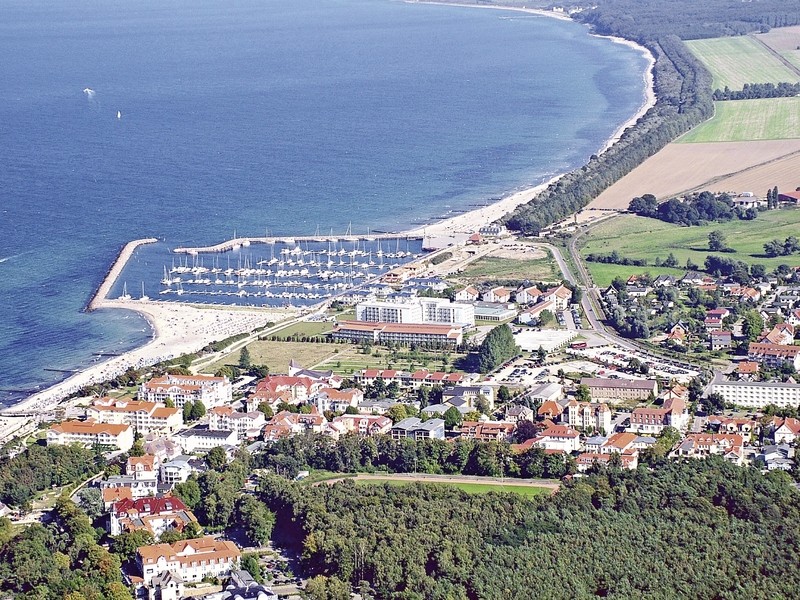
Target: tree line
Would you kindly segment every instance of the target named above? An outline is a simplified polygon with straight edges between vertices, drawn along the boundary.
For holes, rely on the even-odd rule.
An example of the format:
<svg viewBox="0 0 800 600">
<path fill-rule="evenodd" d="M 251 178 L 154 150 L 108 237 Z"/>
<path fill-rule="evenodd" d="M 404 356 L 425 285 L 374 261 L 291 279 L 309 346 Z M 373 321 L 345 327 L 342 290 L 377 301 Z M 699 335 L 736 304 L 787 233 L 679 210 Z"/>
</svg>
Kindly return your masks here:
<svg viewBox="0 0 800 600">
<path fill-rule="evenodd" d="M 754 468 L 740 468 L 716 457 L 703 461 L 659 462 L 650 470 L 601 469 L 588 478 L 566 482 L 555 496 L 529 499 L 513 493 L 469 494 L 444 485 L 360 485 L 346 481 L 329 486 L 308 487 L 272 477 L 262 481 L 262 496 L 279 517 L 274 538 L 298 551 L 306 574 L 315 576 L 307 589 L 311 598 L 347 598 L 351 588 L 374 600 L 397 598 L 412 600 L 541 598 L 790 598 L 800 586 L 800 502 L 787 474 L 774 472 L 764 476 Z"/>
<path fill-rule="evenodd" d="M 629 204 L 628 210 L 639 216 L 652 218 L 675 224 L 687 226 L 695 226 L 704 224 L 708 222 L 725 222 L 737 218 L 744 220 L 754 220 L 758 215 L 758 210 L 754 208 L 742 209 L 734 206 L 731 197 L 726 193 L 715 194 L 707 190 L 680 198 L 672 198 L 660 204 L 652 193 L 633 198 Z"/>
<path fill-rule="evenodd" d="M 713 99 L 717 101 L 772 98 L 785 97 L 792 97 L 800 95 L 800 83 L 794 83 L 782 82 L 777 84 L 771 83 L 745 83 L 742 90 L 730 90 L 728 86 L 721 90 L 717 88 L 713 94 Z"/>
</svg>

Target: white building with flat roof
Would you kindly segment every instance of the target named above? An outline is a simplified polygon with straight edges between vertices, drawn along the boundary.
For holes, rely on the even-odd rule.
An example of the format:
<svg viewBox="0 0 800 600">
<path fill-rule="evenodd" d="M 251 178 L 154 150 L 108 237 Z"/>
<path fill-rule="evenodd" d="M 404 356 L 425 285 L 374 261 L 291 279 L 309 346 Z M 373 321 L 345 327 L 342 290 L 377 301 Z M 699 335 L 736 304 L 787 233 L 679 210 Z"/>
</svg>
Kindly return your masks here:
<svg viewBox="0 0 800 600">
<path fill-rule="evenodd" d="M 772 404 L 779 407 L 795 407 L 800 405 L 800 384 L 739 381 L 730 381 L 728 382 L 716 383 L 712 385 L 712 393 L 718 393 L 724 398 L 726 403 L 734 404 L 738 406 L 756 408 L 760 409 Z"/>
<path fill-rule="evenodd" d="M 401 302 L 366 301 L 359 303 L 356 307 L 356 320 L 366 322 L 398 323 L 417 324 L 427 323 L 432 324 L 453 324 L 469 326 L 474 326 L 475 322 L 474 308 L 471 304 L 452 302 L 445 298 L 435 298 L 415 297 Z"/>
</svg>

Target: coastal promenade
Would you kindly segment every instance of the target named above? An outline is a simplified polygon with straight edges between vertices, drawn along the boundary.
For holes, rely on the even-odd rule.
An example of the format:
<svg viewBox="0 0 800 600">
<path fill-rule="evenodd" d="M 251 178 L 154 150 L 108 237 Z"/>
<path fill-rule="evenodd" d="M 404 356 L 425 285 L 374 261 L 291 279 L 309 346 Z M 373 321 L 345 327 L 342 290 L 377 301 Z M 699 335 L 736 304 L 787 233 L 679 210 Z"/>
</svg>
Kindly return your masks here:
<svg viewBox="0 0 800 600">
<path fill-rule="evenodd" d="M 140 246 L 157 242 L 157 238 L 146 238 L 131 241 L 125 244 L 92 298 L 86 307 L 86 311 L 90 312 L 99 308 L 101 304 L 107 297 L 111 289 L 135 250 Z"/>
</svg>

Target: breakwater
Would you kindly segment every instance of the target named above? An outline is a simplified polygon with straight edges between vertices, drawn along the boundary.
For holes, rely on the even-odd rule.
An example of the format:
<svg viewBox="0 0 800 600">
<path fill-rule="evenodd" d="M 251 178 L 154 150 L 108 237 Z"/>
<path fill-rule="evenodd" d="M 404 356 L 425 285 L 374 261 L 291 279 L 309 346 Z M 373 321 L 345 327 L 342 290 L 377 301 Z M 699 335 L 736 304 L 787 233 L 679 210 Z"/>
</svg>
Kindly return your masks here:
<svg viewBox="0 0 800 600">
<path fill-rule="evenodd" d="M 85 311 L 90 312 L 100 307 L 101 302 L 106 299 L 111 289 L 135 250 L 140 246 L 157 242 L 157 238 L 146 238 L 131 241 L 124 245 L 102 282 L 86 307 Z"/>
<path fill-rule="evenodd" d="M 298 244 L 304 242 L 347 242 L 389 240 L 422 240 L 423 236 L 417 234 L 401 233 L 384 233 L 371 235 L 332 235 L 261 237 L 239 237 L 228 240 L 215 245 L 200 247 L 181 247 L 174 249 L 174 253 L 193 255 L 211 253 L 219 253 L 238 250 L 253 244 L 274 244 L 278 243 L 289 244 Z"/>
</svg>

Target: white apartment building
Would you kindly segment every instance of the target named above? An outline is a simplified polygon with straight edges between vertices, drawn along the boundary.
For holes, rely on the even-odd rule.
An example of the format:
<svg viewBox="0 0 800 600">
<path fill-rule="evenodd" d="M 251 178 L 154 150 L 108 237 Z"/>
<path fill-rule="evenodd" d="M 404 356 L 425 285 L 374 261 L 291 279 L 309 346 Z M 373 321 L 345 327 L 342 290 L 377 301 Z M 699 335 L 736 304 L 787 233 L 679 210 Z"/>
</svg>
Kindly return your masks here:
<svg viewBox="0 0 800 600">
<path fill-rule="evenodd" d="M 227 378 L 201 375 L 172 375 L 168 374 L 161 377 L 154 378 L 142 384 L 138 393 L 139 400 L 161 403 L 171 400 L 178 409 L 182 409 L 186 401 L 194 403 L 199 399 L 208 408 L 232 402 L 232 387 Z"/>
<path fill-rule="evenodd" d="M 258 436 L 266 421 L 264 414 L 258 411 L 246 412 L 239 412 L 235 411 L 229 406 L 220 406 L 212 408 L 209 412 L 209 429 L 213 431 L 222 430 L 235 431 L 238 442 L 239 441 Z"/>
<path fill-rule="evenodd" d="M 87 417 L 98 423 L 119 424 L 131 425 L 140 435 L 157 434 L 168 436 L 177 431 L 183 424 L 181 411 L 176 408 L 167 408 L 162 404 L 154 402 L 121 400 L 116 400 L 109 398 L 103 398 L 94 402 L 87 410 Z"/>
<path fill-rule="evenodd" d="M 213 430 L 200 427 L 196 427 L 181 432 L 175 436 L 175 440 L 185 454 L 191 454 L 197 451 L 203 452 L 219 446 L 234 446 L 238 444 L 238 440 L 236 432 L 232 430 Z"/>
<path fill-rule="evenodd" d="M 133 429 L 130 425 L 97 423 L 90 421 L 66 421 L 50 426 L 46 437 L 48 445 L 66 445 L 77 443 L 87 447 L 100 446 L 105 446 L 126 452 L 132 447 L 134 440 Z"/>
<path fill-rule="evenodd" d="M 144 584 L 149 586 L 154 578 L 168 571 L 178 576 L 185 582 L 199 582 L 205 578 L 224 577 L 228 576 L 232 569 L 238 568 L 241 553 L 233 542 L 224 540 L 216 540 L 208 535 L 198 539 L 183 540 L 170 544 L 156 544 L 137 548 L 137 563 L 142 572 Z"/>
<path fill-rule="evenodd" d="M 406 302 L 393 302 L 367 301 L 359 303 L 356 307 L 356 321 L 394 323 L 406 323 L 455 324 L 469 326 L 474 326 L 475 322 L 474 308 L 471 304 L 452 302 L 445 298 L 413 298 Z"/>
<path fill-rule="evenodd" d="M 731 381 L 727 382 L 717 383 L 712 386 L 712 392 L 722 395 L 726 402 L 744 407 L 761 408 L 771 404 L 781 407 L 794 407 L 800 405 L 800 384 L 760 382 Z"/>
</svg>

